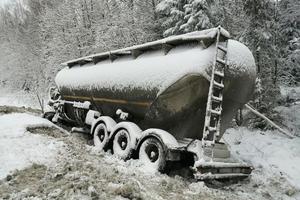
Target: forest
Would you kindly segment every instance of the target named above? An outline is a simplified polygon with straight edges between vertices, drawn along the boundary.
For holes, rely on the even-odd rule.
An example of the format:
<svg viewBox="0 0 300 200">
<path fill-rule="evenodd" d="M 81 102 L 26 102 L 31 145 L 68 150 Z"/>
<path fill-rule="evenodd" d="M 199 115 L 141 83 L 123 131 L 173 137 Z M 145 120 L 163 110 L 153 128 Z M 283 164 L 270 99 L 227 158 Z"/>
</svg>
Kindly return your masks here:
<svg viewBox="0 0 300 200">
<path fill-rule="evenodd" d="M 173 35 L 211 28 L 220 25 L 230 32 L 233 38 L 246 44 L 252 51 L 256 60 L 258 75 L 253 103 L 259 110 L 275 120 L 277 115 L 272 109 L 282 102 L 278 86 L 298 86 L 300 81 L 300 4 L 299 0 L 162 0 L 76 0 L 19 0 L 9 4 L 7 4 L 0 9 L 0 86 L 19 90 L 44 92 L 52 83 L 56 73 L 62 68 L 60 64 L 66 61 L 91 54 L 111 50 L 154 40 Z"/>
<path fill-rule="evenodd" d="M 300 0 L 0 0 L 0 199 L 111 199 L 115 200 L 210 199 L 264 200 L 277 199 L 292 200 L 300 198 Z M 176 35 L 213 28 L 220 26 L 227 30 L 235 41 L 223 42 L 222 37 L 229 35 L 222 30 L 220 44 L 217 29 L 167 39 L 146 49 L 145 45 L 121 51 L 109 51 L 157 40 Z M 81 59 L 78 66 L 66 68 L 63 62 L 106 51 L 109 53 Z M 240 44 L 230 49 L 230 42 Z"/>
</svg>

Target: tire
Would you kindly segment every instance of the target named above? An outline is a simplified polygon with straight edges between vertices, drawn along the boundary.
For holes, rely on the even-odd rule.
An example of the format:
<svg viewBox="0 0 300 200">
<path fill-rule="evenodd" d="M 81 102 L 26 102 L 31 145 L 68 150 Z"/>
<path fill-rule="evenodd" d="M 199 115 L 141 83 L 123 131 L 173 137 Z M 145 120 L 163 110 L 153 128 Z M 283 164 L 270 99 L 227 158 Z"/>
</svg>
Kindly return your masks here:
<svg viewBox="0 0 300 200">
<path fill-rule="evenodd" d="M 166 151 L 163 145 L 157 138 L 151 137 L 146 139 L 142 142 L 142 143 L 139 149 L 139 158 L 141 162 L 145 164 L 146 167 L 152 170 L 158 171 L 160 172 L 164 172 L 166 167 Z"/>
<path fill-rule="evenodd" d="M 109 139 L 109 136 L 106 125 L 103 123 L 99 123 L 94 130 L 93 135 L 94 146 L 99 150 L 104 150 L 104 149 L 108 143 Z"/>
<path fill-rule="evenodd" d="M 125 129 L 120 129 L 116 134 L 113 141 L 113 153 L 118 157 L 121 159 L 126 160 L 130 159 L 132 154 L 133 150 L 134 147 L 132 147 L 131 140 L 129 132 Z"/>
</svg>

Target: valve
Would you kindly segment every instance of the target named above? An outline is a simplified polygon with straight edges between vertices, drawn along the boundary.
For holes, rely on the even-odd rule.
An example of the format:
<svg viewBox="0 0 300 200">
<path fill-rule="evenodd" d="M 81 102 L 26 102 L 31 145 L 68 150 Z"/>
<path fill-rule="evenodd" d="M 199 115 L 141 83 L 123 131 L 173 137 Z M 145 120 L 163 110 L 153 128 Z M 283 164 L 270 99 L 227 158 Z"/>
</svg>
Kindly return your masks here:
<svg viewBox="0 0 300 200">
<path fill-rule="evenodd" d="M 129 114 L 130 113 L 125 112 L 120 109 L 119 108 L 116 112 L 117 115 L 119 115 L 119 118 L 122 120 L 126 120 L 128 118 Z"/>
</svg>

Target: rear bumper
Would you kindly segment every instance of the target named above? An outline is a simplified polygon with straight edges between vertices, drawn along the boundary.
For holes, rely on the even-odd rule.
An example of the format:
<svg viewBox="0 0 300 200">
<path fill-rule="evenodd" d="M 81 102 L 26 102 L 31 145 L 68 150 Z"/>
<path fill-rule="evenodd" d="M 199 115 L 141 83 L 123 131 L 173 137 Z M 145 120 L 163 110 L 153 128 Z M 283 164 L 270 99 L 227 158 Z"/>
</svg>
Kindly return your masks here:
<svg viewBox="0 0 300 200">
<path fill-rule="evenodd" d="M 196 161 L 194 168 L 194 177 L 199 180 L 203 180 L 222 179 L 240 179 L 247 178 L 251 173 L 253 169 L 253 167 L 247 164 L 239 163 L 234 163 L 214 162 L 205 162 L 197 163 Z"/>
<path fill-rule="evenodd" d="M 253 169 L 252 166 L 238 161 L 232 158 L 229 151 L 227 147 L 224 143 L 216 143 L 213 148 L 203 148 L 200 140 L 191 140 L 185 139 L 185 141 L 179 141 L 180 147 L 176 149 L 169 150 L 168 156 L 170 159 L 168 160 L 179 160 L 182 162 L 188 162 L 189 160 L 193 160 L 188 165 L 192 167 L 195 179 L 199 180 L 228 179 L 240 179 L 247 178 L 251 173 Z"/>
</svg>

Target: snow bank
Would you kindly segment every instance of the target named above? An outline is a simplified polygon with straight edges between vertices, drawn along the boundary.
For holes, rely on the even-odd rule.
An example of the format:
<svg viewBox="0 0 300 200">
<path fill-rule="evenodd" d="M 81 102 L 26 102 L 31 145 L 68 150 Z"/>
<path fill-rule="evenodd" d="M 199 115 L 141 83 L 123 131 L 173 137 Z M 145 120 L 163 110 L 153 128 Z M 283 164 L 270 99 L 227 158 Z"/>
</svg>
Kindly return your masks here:
<svg viewBox="0 0 300 200">
<path fill-rule="evenodd" d="M 300 143 L 300 138 L 289 139 L 276 131 L 271 131 L 263 132 L 258 130 L 256 131 L 251 131 L 246 128 L 240 128 L 236 129 L 229 129 L 224 136 L 225 141 L 230 144 L 231 152 L 236 158 L 240 158 L 245 161 L 250 163 L 254 166 L 256 170 L 261 169 L 264 171 L 264 176 L 269 177 L 274 177 L 274 176 L 286 178 L 289 182 L 297 188 L 300 189 Z M 255 169 L 254 172 L 255 175 Z"/>
<path fill-rule="evenodd" d="M 26 114 L 11 114 L 0 116 L 0 164 L 0 179 L 4 178 L 7 174 L 16 169 L 22 169 L 34 163 L 40 164 L 44 164 L 49 165 L 55 163 L 56 157 L 63 145 L 63 143 L 43 136 L 32 134 L 26 131 L 26 127 L 44 126 L 49 127 L 53 125 L 50 122 L 44 119 Z"/>
</svg>

